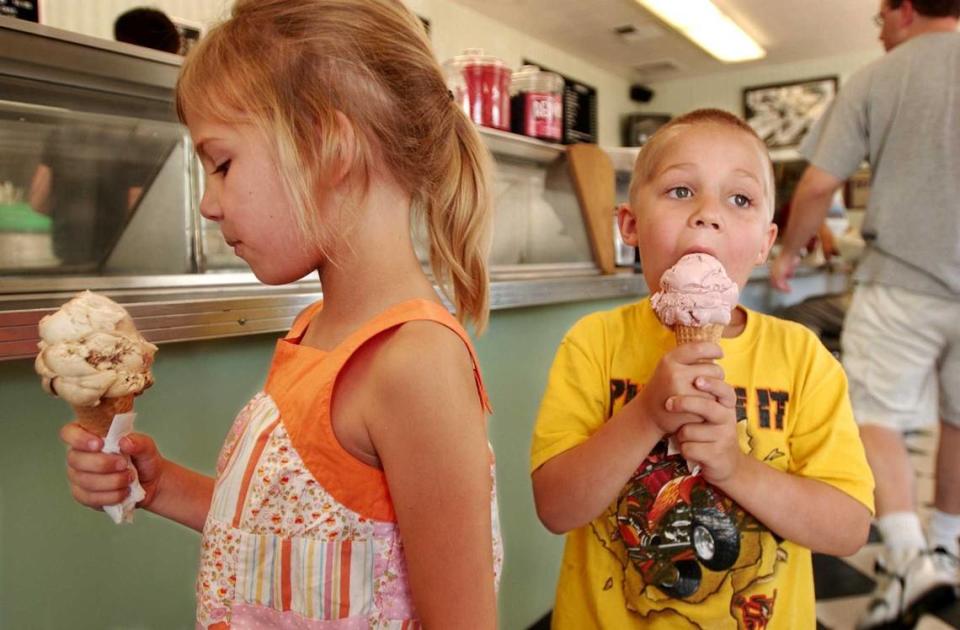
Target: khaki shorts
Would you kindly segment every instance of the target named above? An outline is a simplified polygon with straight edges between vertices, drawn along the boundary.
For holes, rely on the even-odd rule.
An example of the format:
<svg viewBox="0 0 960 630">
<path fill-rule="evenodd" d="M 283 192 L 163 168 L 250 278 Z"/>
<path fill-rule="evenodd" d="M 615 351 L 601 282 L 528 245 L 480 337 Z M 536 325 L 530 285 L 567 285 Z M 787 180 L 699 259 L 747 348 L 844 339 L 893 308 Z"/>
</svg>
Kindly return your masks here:
<svg viewBox="0 0 960 630">
<path fill-rule="evenodd" d="M 856 287 L 850 308 L 846 315 L 841 340 L 843 365 L 848 377 L 853 410 L 858 424 L 876 424 L 903 431 L 928 426 L 939 418 L 960 427 L 960 302 L 879 284 L 864 284 Z"/>
</svg>

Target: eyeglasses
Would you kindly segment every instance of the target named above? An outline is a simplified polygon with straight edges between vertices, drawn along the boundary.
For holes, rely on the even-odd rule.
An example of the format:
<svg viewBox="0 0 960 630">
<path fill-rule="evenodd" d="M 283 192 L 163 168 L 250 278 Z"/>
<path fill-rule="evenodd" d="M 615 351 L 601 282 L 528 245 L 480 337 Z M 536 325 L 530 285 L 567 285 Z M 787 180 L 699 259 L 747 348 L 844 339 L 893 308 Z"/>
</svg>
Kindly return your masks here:
<svg viewBox="0 0 960 630">
<path fill-rule="evenodd" d="M 885 17 L 884 10 L 891 12 L 899 10 L 902 6 L 902 0 L 887 0 L 881 8 L 881 10 L 872 17 L 872 20 L 877 27 L 883 27 L 885 23 Z"/>
</svg>

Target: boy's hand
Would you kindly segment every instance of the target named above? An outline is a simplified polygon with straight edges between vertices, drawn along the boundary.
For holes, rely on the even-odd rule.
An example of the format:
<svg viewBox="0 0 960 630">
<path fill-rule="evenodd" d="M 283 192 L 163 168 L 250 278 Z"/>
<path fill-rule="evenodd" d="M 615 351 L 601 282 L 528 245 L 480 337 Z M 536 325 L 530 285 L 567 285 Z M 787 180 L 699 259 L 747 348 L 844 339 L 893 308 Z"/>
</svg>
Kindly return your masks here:
<svg viewBox="0 0 960 630">
<path fill-rule="evenodd" d="M 724 374 L 722 368 L 713 361 L 722 357 L 722 351 L 717 343 L 699 342 L 679 346 L 662 357 L 649 381 L 630 404 L 635 404 L 639 407 L 641 416 L 644 420 L 653 422 L 663 435 L 675 434 L 680 428 L 689 423 L 701 423 L 705 419 L 695 411 L 670 410 L 667 406 L 667 401 L 674 398 L 700 398 L 706 400 L 714 400 L 715 395 L 710 391 L 697 388 L 694 384 L 695 379 L 701 378 L 713 381 L 723 382 Z"/>
<path fill-rule="evenodd" d="M 130 456 L 146 496 L 137 507 L 146 507 L 154 500 L 159 489 L 164 461 L 152 439 L 148 435 L 133 433 L 120 440 L 121 455 L 101 453 L 104 441 L 75 422 L 62 426 L 60 433 L 61 440 L 69 447 L 67 453 L 67 476 L 74 499 L 83 505 L 96 509 L 120 503 L 129 493 L 129 485 L 133 479 L 133 472 L 124 455 Z"/>
<path fill-rule="evenodd" d="M 705 376 L 697 376 L 694 385 L 698 392 L 707 393 L 708 397 L 689 395 L 671 397 L 667 402 L 667 408 L 680 415 L 695 414 L 701 418 L 703 422 L 686 424 L 676 432 L 682 455 L 692 464 L 699 465 L 706 480 L 716 485 L 725 481 L 734 475 L 743 455 L 739 445 L 735 407 L 737 398 L 734 389 L 721 379 Z"/>
</svg>

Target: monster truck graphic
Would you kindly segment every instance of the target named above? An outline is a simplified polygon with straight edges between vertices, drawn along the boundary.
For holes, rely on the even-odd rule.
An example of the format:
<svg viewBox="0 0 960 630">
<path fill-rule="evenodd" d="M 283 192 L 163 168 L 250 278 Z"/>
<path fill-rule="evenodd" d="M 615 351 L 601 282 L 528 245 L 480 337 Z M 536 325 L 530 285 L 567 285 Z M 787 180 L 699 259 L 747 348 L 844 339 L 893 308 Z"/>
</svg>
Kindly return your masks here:
<svg viewBox="0 0 960 630">
<path fill-rule="evenodd" d="M 713 571 L 721 571 L 731 568 L 737 560 L 740 549 L 740 526 L 744 515 L 732 502 L 706 482 L 701 475 L 691 475 L 682 458 L 672 455 L 666 458 L 652 457 L 637 471 L 620 498 L 617 510 L 617 526 L 628 556 L 647 584 L 652 584 L 671 597 L 684 598 L 694 595 L 700 586 L 703 567 Z"/>
</svg>

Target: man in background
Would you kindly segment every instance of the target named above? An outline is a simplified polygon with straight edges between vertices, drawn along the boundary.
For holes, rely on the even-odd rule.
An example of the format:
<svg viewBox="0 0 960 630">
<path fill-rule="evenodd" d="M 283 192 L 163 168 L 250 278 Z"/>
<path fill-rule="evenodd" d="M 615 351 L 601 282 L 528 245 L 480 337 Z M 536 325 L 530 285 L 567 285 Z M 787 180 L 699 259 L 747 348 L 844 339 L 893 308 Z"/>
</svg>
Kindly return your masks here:
<svg viewBox="0 0 960 630">
<path fill-rule="evenodd" d="M 32 178 L 28 201 L 35 211 L 52 216 L 53 250 L 63 265 L 76 271 L 92 271 L 105 260 L 123 231 L 130 214 L 158 165 L 151 163 L 157 150 L 146 151 L 143 140 L 137 138 L 135 126 L 65 122 L 57 126 L 46 138 L 42 155 Z M 121 14 L 114 22 L 115 40 L 176 54 L 180 48 L 180 36 L 173 22 L 161 11 L 148 8 L 136 8 Z"/>
<path fill-rule="evenodd" d="M 810 163 L 797 188 L 781 252 L 771 266 L 772 286 L 787 291 L 802 248 L 823 222 L 834 193 L 866 158 L 872 170 L 871 194 L 862 230 L 867 248 L 854 276 L 857 283 L 842 336 L 843 361 L 850 383 L 850 395 L 876 483 L 877 524 L 885 545 L 877 565 L 877 590 L 858 627 L 873 628 L 889 623 L 913 623 L 924 607 L 935 606 L 955 596 L 960 515 L 960 269 L 960 36 L 957 32 L 960 0 L 883 0 L 875 20 L 887 55 L 851 76 L 803 149 Z M 914 474 L 903 438 L 906 431 L 927 426 L 939 418 L 940 432 L 936 469 L 935 507 L 925 536 L 916 509 Z"/>
</svg>

